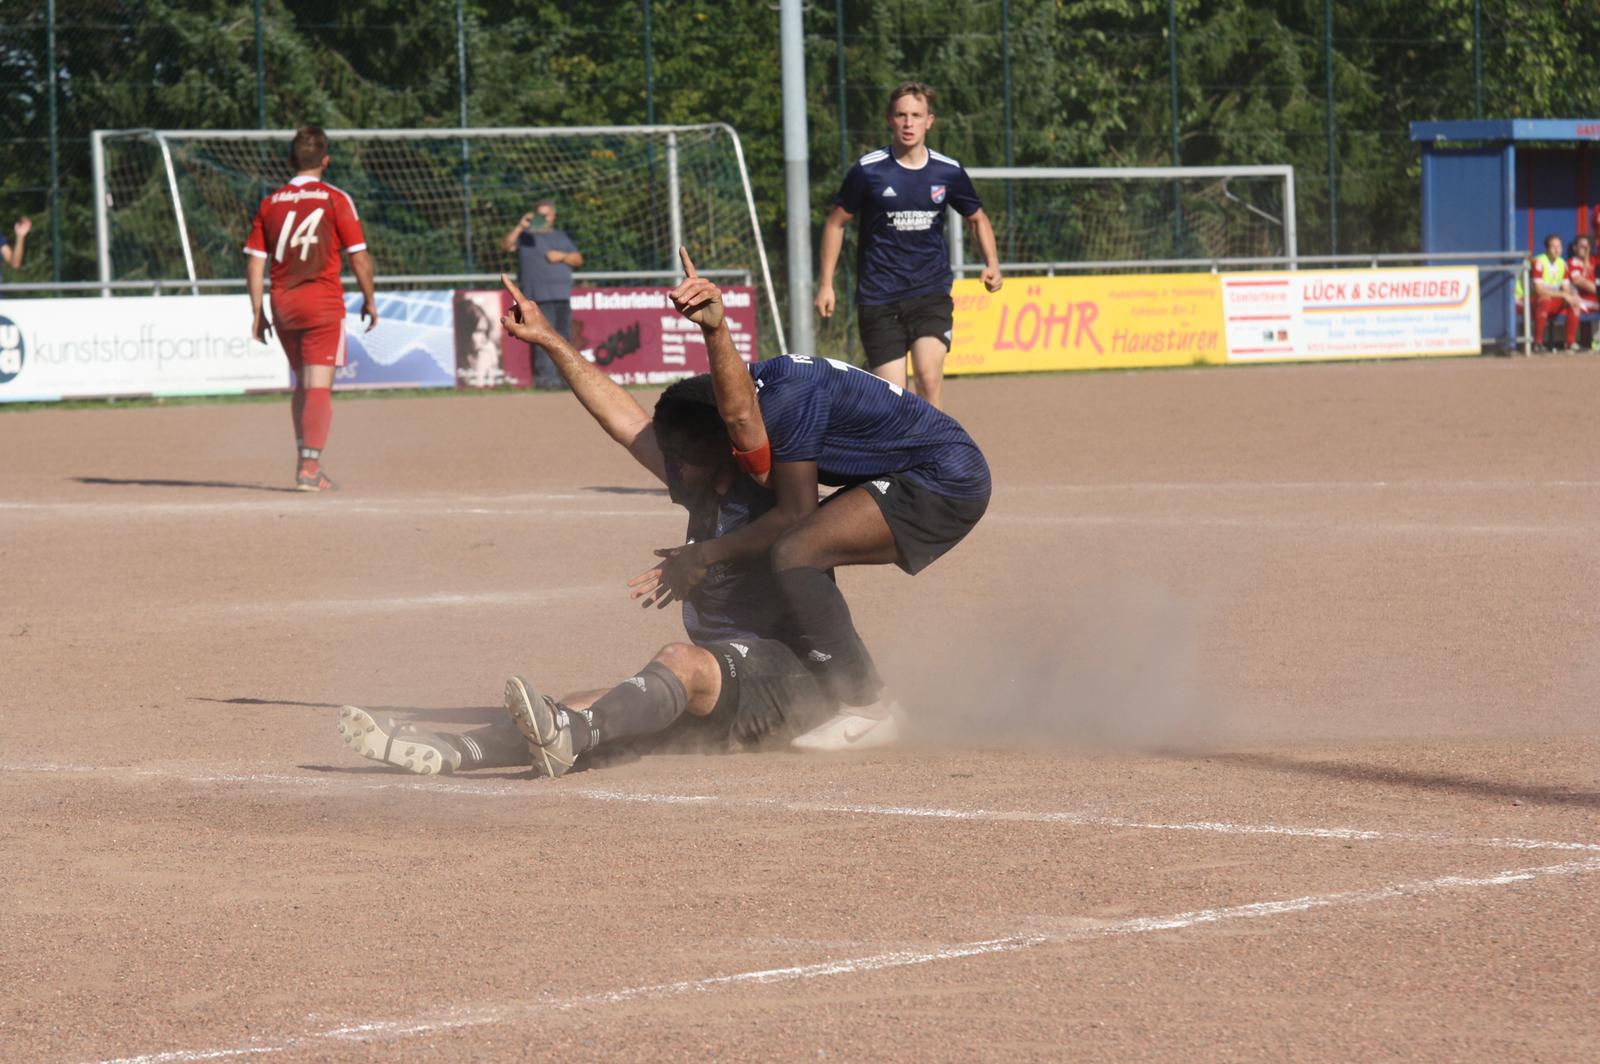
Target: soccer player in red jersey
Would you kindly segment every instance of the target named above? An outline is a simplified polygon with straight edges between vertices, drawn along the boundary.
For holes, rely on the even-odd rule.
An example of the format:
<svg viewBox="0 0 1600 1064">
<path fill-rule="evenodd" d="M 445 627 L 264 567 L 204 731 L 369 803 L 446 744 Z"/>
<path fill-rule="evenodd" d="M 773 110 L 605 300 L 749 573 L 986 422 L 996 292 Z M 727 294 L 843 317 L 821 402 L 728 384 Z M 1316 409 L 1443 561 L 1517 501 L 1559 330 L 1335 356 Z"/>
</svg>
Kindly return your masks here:
<svg viewBox="0 0 1600 1064">
<path fill-rule="evenodd" d="M 1600 295 L 1597 291 L 1597 278 L 1595 261 L 1592 255 L 1592 241 L 1588 235 L 1579 235 L 1573 240 L 1568 266 L 1568 277 L 1579 299 L 1579 313 L 1585 315 L 1600 312 Z M 1569 328 L 1569 333 L 1576 337 L 1576 330 Z M 1574 345 L 1569 341 L 1569 347 Z"/>
<path fill-rule="evenodd" d="M 346 193 L 321 179 L 329 163 L 327 135 L 321 128 L 309 126 L 298 129 L 288 154 L 296 176 L 261 202 L 244 248 L 253 315 L 252 334 L 260 342 L 275 327 L 295 376 L 292 410 L 297 446 L 296 488 L 303 491 L 325 491 L 337 487 L 319 464 L 332 421 L 331 389 L 336 368 L 345 364 L 344 302 L 340 274 L 342 253 L 347 254 L 364 299 L 362 314 L 370 332 L 377 323 L 373 267 L 353 200 Z M 263 308 L 264 282 L 270 262 L 272 289 L 272 317 L 269 322 Z"/>
<path fill-rule="evenodd" d="M 1534 344 L 1543 348 L 1548 321 L 1552 315 L 1565 315 L 1565 345 L 1568 350 L 1575 347 L 1580 315 L 1582 311 L 1579 295 L 1568 277 L 1567 261 L 1562 257 L 1563 247 L 1561 237 L 1552 234 L 1546 237 L 1544 253 L 1533 258 L 1530 264 L 1530 273 L 1533 284 L 1532 301 L 1534 316 Z"/>
</svg>

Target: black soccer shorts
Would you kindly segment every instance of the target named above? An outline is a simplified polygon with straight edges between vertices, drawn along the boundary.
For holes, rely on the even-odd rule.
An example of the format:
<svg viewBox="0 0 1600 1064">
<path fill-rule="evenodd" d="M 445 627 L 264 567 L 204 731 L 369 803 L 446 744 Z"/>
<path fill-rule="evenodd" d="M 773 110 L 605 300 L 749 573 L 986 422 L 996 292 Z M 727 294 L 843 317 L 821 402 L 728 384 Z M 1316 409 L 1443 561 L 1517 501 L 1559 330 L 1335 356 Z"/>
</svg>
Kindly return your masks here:
<svg viewBox="0 0 1600 1064">
<path fill-rule="evenodd" d="M 825 695 L 815 676 L 795 650 L 778 640 L 752 639 L 706 644 L 702 646 L 716 657 L 722 673 L 722 689 L 717 703 L 708 717 L 697 719 L 704 727 L 717 730 L 739 743 L 757 745 L 768 739 L 784 740 L 809 730 L 835 713 L 838 706 Z"/>
<path fill-rule="evenodd" d="M 949 551 L 967 535 L 983 516 L 989 503 L 989 494 L 974 498 L 959 498 L 946 496 L 898 475 L 889 475 L 866 482 L 860 486 L 878 505 L 890 529 L 900 557 L 897 563 L 906 573 L 915 574 Z"/>
<path fill-rule="evenodd" d="M 948 293 L 936 293 L 889 304 L 858 306 L 858 325 L 860 337 L 868 365 L 874 368 L 905 357 L 916 339 L 933 336 L 942 342 L 948 353 L 953 325 L 953 299 Z"/>
</svg>

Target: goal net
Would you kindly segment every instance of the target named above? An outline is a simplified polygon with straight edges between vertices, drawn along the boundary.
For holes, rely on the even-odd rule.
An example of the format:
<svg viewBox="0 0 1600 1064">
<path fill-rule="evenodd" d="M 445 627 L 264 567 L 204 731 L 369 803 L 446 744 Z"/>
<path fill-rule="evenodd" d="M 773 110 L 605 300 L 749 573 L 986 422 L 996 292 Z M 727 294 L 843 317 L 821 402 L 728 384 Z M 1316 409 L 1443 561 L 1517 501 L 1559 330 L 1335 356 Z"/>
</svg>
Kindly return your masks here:
<svg viewBox="0 0 1600 1064">
<path fill-rule="evenodd" d="M 739 136 L 726 124 L 685 126 L 428 130 L 329 130 L 331 164 L 326 177 L 354 197 L 379 277 L 387 283 L 496 274 L 513 263 L 499 246 L 507 231 L 542 198 L 556 202 L 558 226 L 570 234 L 585 256 L 583 272 L 612 284 L 668 284 L 678 269 L 677 245 L 688 246 L 698 268 L 722 282 L 754 284 L 763 340 L 778 343 L 782 328 Z M 242 277 L 241 248 L 260 198 L 288 179 L 285 159 L 293 130 L 268 131 L 97 131 L 94 138 L 101 280 L 147 279 L 174 282 Z"/>
<path fill-rule="evenodd" d="M 1242 166 L 1234 167 L 1110 168 L 973 168 L 968 170 L 994 228 L 1001 262 L 1019 264 L 1123 263 L 1138 260 L 1198 260 L 1224 258 L 1292 256 L 1296 253 L 1293 172 L 1289 166 Z M 982 264 L 981 252 L 959 225 L 960 262 Z"/>
</svg>

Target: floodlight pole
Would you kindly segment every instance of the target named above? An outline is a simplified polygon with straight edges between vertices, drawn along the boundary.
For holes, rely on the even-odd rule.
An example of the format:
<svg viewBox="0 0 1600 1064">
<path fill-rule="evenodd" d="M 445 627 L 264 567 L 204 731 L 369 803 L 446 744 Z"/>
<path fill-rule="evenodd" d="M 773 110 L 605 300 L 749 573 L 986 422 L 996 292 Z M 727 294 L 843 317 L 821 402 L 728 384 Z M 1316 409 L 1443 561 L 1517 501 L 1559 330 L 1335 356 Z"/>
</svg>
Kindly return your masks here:
<svg viewBox="0 0 1600 1064">
<path fill-rule="evenodd" d="M 813 316 L 811 240 L 802 12 L 802 0 L 781 0 L 780 23 L 788 273 L 792 331 L 790 353 L 815 354 Z"/>
</svg>

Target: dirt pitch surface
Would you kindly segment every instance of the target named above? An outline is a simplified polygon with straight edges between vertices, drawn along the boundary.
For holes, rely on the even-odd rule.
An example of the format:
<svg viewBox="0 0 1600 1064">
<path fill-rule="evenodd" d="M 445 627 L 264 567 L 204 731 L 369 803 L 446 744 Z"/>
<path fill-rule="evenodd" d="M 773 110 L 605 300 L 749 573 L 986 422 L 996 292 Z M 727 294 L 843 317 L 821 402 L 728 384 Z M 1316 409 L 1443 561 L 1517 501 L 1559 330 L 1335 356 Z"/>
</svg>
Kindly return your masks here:
<svg viewBox="0 0 1600 1064">
<path fill-rule="evenodd" d="M 0 1059 L 62 1061 L 623 1059 L 1585 1061 L 1600 1059 L 1600 564 L 1600 358 L 1580 357 L 954 381 L 949 403 L 990 454 L 998 488 L 989 515 L 968 542 L 917 579 L 876 569 L 842 575 L 859 625 L 922 728 L 894 752 L 823 758 L 786 754 L 623 757 L 554 782 L 507 771 L 422 780 L 361 761 L 338 741 L 334 713 L 346 701 L 454 729 L 494 720 L 505 675 L 524 671 L 552 690 L 617 683 L 679 634 L 674 613 L 633 609 L 623 587 L 655 547 L 681 541 L 683 517 L 566 395 L 338 402 L 329 464 L 347 490 L 322 498 L 289 493 L 288 411 L 279 404 L 0 413 L 0 987 Z"/>
</svg>

